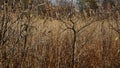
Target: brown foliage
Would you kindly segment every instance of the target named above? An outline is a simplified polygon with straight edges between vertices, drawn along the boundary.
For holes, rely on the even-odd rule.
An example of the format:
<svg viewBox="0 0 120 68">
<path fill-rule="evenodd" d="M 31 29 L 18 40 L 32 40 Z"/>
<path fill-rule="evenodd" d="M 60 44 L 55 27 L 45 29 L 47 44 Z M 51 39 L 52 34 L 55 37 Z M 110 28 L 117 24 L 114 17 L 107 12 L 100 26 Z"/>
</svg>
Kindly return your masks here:
<svg viewBox="0 0 120 68">
<path fill-rule="evenodd" d="M 116 68 L 120 66 L 120 36 L 120 30 L 119 26 L 120 26 L 119 21 L 120 17 L 118 12 L 103 13 L 101 14 L 99 13 L 89 17 L 83 18 L 83 16 L 78 14 L 75 10 L 71 10 L 71 6 L 70 5 L 60 6 L 53 6 L 50 4 L 46 4 L 41 11 L 42 12 L 40 16 L 34 13 L 34 7 L 30 8 L 32 4 L 29 4 L 29 8 L 23 9 L 25 7 L 18 2 L 19 8 L 17 6 L 11 9 L 7 2 L 5 6 L 4 4 L 4 8 L 1 12 L 0 19 L 0 68 Z M 16 12 L 12 12 L 12 9 L 16 10 L 14 11 Z M 44 19 L 40 17 L 43 15 Z"/>
</svg>

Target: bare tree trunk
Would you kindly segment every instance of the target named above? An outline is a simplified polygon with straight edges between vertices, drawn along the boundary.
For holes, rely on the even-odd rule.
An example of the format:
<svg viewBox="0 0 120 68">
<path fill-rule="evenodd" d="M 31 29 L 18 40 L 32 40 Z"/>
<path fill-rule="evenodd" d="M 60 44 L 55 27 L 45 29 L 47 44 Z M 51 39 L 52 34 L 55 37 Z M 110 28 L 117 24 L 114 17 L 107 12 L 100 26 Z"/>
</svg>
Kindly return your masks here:
<svg viewBox="0 0 120 68">
<path fill-rule="evenodd" d="M 73 35 L 74 33 L 73 37 L 74 35 L 73 39 L 72 52 L 72 61 L 73 67 L 71 68 L 75 68 L 75 51 L 76 39 L 77 36 L 76 35 L 77 32 L 73 29 Z"/>
</svg>

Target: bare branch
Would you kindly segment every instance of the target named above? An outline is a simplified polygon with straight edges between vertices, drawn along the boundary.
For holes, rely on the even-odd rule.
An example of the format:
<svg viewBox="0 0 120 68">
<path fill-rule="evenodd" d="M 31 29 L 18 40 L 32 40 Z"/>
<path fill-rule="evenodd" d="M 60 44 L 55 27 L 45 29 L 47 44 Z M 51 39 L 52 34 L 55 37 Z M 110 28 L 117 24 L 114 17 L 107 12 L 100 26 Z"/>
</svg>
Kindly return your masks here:
<svg viewBox="0 0 120 68">
<path fill-rule="evenodd" d="M 77 33 L 81 32 L 80 31 L 93 23 L 94 23 L 92 20 L 91 22 L 85 25 L 78 30 Z"/>
</svg>

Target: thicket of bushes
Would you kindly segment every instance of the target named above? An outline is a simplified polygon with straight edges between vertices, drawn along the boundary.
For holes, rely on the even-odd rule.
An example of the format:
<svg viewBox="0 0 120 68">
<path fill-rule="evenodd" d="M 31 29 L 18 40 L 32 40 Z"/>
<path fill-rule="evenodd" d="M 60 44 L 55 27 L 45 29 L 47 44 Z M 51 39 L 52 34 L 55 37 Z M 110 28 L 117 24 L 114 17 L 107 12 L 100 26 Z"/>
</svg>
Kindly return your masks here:
<svg viewBox="0 0 120 68">
<path fill-rule="evenodd" d="M 61 6 L 51 6 L 53 5 L 44 0 L 37 0 L 36 2 L 31 0 L 0 0 L 0 7 L 1 5 L 0 12 L 0 68 L 116 68 L 120 66 L 120 27 L 120 23 L 119 6 L 110 6 L 110 2 L 108 5 L 106 9 L 104 10 L 101 6 L 97 9 L 89 8 L 85 8 L 82 13 L 79 13 L 74 6 L 71 6 L 71 4 L 66 4 L 66 3 Z"/>
</svg>

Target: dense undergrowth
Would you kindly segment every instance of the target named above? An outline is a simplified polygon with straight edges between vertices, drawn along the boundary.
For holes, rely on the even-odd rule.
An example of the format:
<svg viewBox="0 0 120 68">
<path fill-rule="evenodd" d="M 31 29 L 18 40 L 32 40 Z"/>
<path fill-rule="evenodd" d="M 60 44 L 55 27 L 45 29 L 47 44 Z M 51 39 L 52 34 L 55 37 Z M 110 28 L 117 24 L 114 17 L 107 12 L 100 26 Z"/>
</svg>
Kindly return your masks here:
<svg viewBox="0 0 120 68">
<path fill-rule="evenodd" d="M 92 14 L 86 16 L 87 12 L 82 14 L 79 13 L 74 11 L 70 12 L 71 10 L 66 7 L 66 8 L 63 12 L 59 8 L 54 11 L 53 12 L 52 7 L 49 13 L 46 9 L 43 11 L 46 11 L 45 13 L 41 12 L 40 15 L 36 14 L 30 6 L 27 10 L 24 10 L 22 5 L 16 6 L 15 10 L 11 10 L 10 6 L 4 5 L 4 10 L 1 10 L 0 17 L 0 68 L 118 68 L 120 65 L 120 19 L 119 12 L 115 12 L 97 13 L 90 13 Z M 60 10 L 58 13 L 56 10 Z M 55 14 L 53 13 L 56 12 Z"/>
</svg>

